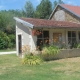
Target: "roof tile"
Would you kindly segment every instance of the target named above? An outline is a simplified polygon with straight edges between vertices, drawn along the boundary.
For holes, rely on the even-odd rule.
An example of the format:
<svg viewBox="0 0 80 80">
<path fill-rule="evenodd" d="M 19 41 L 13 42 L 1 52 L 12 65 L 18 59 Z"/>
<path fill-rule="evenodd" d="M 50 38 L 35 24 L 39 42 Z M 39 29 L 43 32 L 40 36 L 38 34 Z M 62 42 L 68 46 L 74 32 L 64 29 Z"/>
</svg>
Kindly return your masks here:
<svg viewBox="0 0 80 80">
<path fill-rule="evenodd" d="M 71 11 L 79 16 L 80 16 L 80 6 L 75 6 L 63 4 L 59 4 L 64 7 L 70 11 Z"/>
<path fill-rule="evenodd" d="M 33 27 L 37 27 L 50 28 L 80 28 L 80 24 L 71 22 L 62 21 L 58 21 L 48 20 L 42 19 L 28 18 L 20 18 L 20 19 L 25 21 L 33 25 L 35 26 Z"/>
</svg>

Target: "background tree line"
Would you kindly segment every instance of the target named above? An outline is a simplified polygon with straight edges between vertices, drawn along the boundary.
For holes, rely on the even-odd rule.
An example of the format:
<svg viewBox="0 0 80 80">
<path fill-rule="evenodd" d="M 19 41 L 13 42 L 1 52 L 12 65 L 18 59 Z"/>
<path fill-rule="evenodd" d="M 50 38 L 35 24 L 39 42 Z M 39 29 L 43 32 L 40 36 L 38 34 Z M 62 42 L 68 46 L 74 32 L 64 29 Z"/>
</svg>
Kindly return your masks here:
<svg viewBox="0 0 80 80">
<path fill-rule="evenodd" d="M 15 24 L 16 24 L 14 19 L 12 18 L 15 17 L 20 17 L 35 18 L 48 19 L 52 11 L 58 3 L 59 4 L 63 3 L 63 1 L 61 0 L 55 1 L 57 0 L 55 0 L 52 4 L 50 0 L 41 0 L 40 4 L 36 7 L 36 10 L 33 5 L 30 1 L 26 1 L 26 2 L 22 10 L 11 10 L 5 11 L 7 10 L 1 10 L 0 13 L 0 49 L 10 48 L 14 48 L 16 43 L 15 42 L 16 38 L 15 40 L 16 37 L 15 36 Z"/>
</svg>

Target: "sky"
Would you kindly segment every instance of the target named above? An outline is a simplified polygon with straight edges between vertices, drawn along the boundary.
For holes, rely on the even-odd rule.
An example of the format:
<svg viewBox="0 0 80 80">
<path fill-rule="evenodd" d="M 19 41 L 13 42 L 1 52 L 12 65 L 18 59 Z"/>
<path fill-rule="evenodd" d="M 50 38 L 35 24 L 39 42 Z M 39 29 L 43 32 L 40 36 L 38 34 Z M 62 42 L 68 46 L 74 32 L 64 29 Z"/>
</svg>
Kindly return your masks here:
<svg viewBox="0 0 80 80">
<path fill-rule="evenodd" d="M 24 6 L 26 1 L 30 1 L 28 0 L 0 0 L 0 10 L 11 10 L 12 9 L 16 10 L 17 9 L 21 10 Z M 80 6 L 80 0 L 63 0 L 64 3 L 67 4 L 73 5 Z M 35 8 L 38 4 L 39 4 L 41 0 L 30 0 L 32 3 Z M 49 0 L 53 3 L 55 1 L 53 0 Z M 56 1 L 57 1 L 58 0 L 56 0 Z"/>
</svg>

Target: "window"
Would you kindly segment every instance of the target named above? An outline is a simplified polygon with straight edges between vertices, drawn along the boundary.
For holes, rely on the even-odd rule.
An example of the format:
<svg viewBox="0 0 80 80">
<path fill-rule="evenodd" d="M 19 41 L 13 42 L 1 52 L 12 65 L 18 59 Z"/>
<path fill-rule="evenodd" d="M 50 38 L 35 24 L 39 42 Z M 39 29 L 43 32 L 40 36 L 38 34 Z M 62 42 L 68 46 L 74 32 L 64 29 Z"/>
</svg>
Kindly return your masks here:
<svg viewBox="0 0 80 80">
<path fill-rule="evenodd" d="M 80 31 L 78 34 L 79 38 L 79 43 L 80 41 Z"/>
<path fill-rule="evenodd" d="M 49 44 L 49 31 L 44 31 L 38 30 L 42 33 L 39 35 L 37 35 L 37 46 L 40 47 L 44 44 Z"/>
<path fill-rule="evenodd" d="M 74 31 L 68 31 L 68 44 L 74 44 L 76 41 L 76 32 Z"/>
<path fill-rule="evenodd" d="M 60 33 L 53 33 L 53 43 L 58 43 L 62 42 L 62 34 Z"/>
</svg>

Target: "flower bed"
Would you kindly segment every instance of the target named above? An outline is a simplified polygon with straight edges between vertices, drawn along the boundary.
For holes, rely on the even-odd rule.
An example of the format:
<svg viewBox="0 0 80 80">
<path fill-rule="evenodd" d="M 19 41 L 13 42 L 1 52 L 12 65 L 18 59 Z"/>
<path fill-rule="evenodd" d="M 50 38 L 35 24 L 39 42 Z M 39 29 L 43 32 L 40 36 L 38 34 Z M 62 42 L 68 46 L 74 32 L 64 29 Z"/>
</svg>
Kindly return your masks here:
<svg viewBox="0 0 80 80">
<path fill-rule="evenodd" d="M 76 57 L 80 57 L 80 49 L 73 48 L 75 49 L 68 49 L 60 50 L 60 52 L 54 56 L 53 55 L 53 59 L 60 59 L 67 58 Z"/>
</svg>

